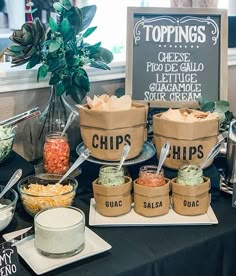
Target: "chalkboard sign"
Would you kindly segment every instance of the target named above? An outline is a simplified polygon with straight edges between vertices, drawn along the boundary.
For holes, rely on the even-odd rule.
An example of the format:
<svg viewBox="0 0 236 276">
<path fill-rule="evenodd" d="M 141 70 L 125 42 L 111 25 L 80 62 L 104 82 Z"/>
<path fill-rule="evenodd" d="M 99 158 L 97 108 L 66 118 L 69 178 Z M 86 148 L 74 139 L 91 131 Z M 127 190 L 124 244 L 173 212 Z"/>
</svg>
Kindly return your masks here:
<svg viewBox="0 0 236 276">
<path fill-rule="evenodd" d="M 127 20 L 127 36 L 126 93 L 132 95 L 132 99 L 149 102 L 154 106 L 174 107 L 189 106 L 197 102 L 199 96 L 215 101 L 221 99 L 227 100 L 227 13 L 225 10 L 201 9 L 176 9 L 150 8 L 144 7 L 136 8 L 128 7 Z"/>
<path fill-rule="evenodd" d="M 19 263 L 18 255 L 16 246 L 11 246 L 13 245 L 9 242 L 5 242 L 0 245 L 0 275 L 8 276 L 9 275 L 19 276 L 21 275 Z"/>
</svg>

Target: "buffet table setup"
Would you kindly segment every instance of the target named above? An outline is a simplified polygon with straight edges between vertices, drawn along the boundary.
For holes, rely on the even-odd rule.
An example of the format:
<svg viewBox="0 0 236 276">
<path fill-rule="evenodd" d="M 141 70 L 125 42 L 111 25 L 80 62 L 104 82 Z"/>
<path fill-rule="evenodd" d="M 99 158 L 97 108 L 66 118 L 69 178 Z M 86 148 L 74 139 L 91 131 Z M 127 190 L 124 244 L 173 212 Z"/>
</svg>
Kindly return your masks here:
<svg viewBox="0 0 236 276">
<path fill-rule="evenodd" d="M 45 273 L 44 275 L 69 275 L 77 273 L 85 275 L 173 275 L 173 271 L 176 275 L 234 275 L 235 271 L 233 251 L 236 243 L 236 227 L 235 225 L 236 213 L 232 206 L 232 197 L 228 194 L 216 189 L 214 200 L 212 200 L 211 205 L 217 219 L 217 224 L 194 222 L 194 216 L 190 225 L 176 225 L 171 221 L 169 225 L 139 226 L 111 226 L 107 225 L 103 226 L 89 226 L 89 219 L 90 199 L 93 198 L 92 186 L 92 182 L 96 177 L 99 171 L 101 165 L 85 161 L 81 166 L 82 173 L 77 178 L 79 184 L 73 205 L 81 209 L 85 214 L 86 222 L 86 226 L 90 229 L 111 246 L 101 243 L 97 237 L 90 237 L 88 243 L 92 242 L 94 247 L 94 252 L 91 252 L 93 256 L 65 265 L 69 261 L 65 258 L 62 262 L 62 267 Z M 33 218 L 24 209 L 21 202 L 18 202 L 15 214 L 13 219 L 9 226 L 1 233 L 1 242 L 4 242 L 3 236 L 7 233 L 27 228 L 33 224 Z M 36 275 L 35 271 L 30 267 L 31 264 L 38 273 L 49 270 L 48 262 L 37 264 L 34 259 L 30 260 L 30 256 L 32 248 L 28 248 L 25 254 L 20 250 L 20 275 Z M 214 174 L 213 184 L 219 181 L 215 165 L 213 165 L 205 171 L 207 171 Z M 137 165 L 131 165 L 129 168 L 130 174 L 135 177 L 138 171 Z M 143 165 L 148 162 L 155 163 L 157 158 L 155 156 L 151 159 L 141 164 Z M 216 159 L 217 165 L 223 164 L 224 160 Z M 102 254 L 98 252 L 105 250 Z"/>
<path fill-rule="evenodd" d="M 6 54 L 12 57 L 13 66 L 27 63 L 27 70 L 39 64 L 37 80 L 44 79 L 49 72 L 51 91 L 47 105 L 41 110 L 36 108 L 0 122 L 0 275 L 7 275 L 146 275 L 217 276 L 236 275 L 233 252 L 236 244 L 236 218 L 234 194 L 235 173 L 236 121 L 225 98 L 227 87 L 224 33 L 226 29 L 226 12 L 222 10 L 199 10 L 128 8 L 128 21 L 127 38 L 132 40 L 127 49 L 127 62 L 126 89 L 122 95 L 108 94 L 87 95 L 90 88 L 89 78 L 83 66 L 88 64 L 92 67 L 106 70 L 113 57 L 112 53 L 98 44 L 90 45 L 83 41 L 97 28 L 91 27 L 86 30 L 96 12 L 96 6 L 76 8 L 67 0 L 61 0 L 53 5 L 59 19 L 50 18 L 47 33 L 39 18 L 24 24 L 21 30 L 15 31 L 11 39 L 15 44 L 8 48 Z M 14 139 L 17 134 L 16 125 L 26 118 L 30 122 L 26 130 L 24 140 L 28 152 L 32 151 L 34 159 L 27 161 L 13 150 Z M 69 95 L 78 104 L 72 105 L 68 103 L 64 94 Z M 79 143 L 73 144 L 79 136 Z"/>
</svg>

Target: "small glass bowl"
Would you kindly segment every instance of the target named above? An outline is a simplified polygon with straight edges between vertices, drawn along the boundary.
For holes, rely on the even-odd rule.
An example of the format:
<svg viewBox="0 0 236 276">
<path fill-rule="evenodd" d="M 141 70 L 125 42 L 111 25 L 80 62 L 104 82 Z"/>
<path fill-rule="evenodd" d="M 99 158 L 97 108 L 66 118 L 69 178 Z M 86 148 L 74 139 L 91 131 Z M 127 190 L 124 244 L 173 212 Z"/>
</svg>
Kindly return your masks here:
<svg viewBox="0 0 236 276">
<path fill-rule="evenodd" d="M 10 223 L 13 217 L 15 211 L 16 205 L 18 199 L 18 195 L 16 191 L 12 189 L 10 189 L 10 190 L 6 192 L 4 196 L 0 199 L 0 204 L 5 205 L 7 206 L 1 207 L 0 208 L 0 231 L 4 230 Z M 0 193 L 6 187 L 2 185 L 1 185 L 0 186 Z"/>
<path fill-rule="evenodd" d="M 71 206 L 75 196 L 78 185 L 78 183 L 76 179 L 72 177 L 67 177 L 61 184 L 57 184 L 61 176 L 51 174 L 43 173 L 44 174 L 32 175 L 27 177 L 23 179 L 19 182 L 17 187 L 25 210 L 31 215 L 33 216 L 40 211 L 57 207 L 66 207 Z M 35 184 L 37 185 L 30 185 Z M 50 184 L 50 186 L 47 185 Z"/>
<path fill-rule="evenodd" d="M 2 139 L 0 139 L 0 163 L 3 163 L 10 155 L 12 151 L 13 146 L 15 137 L 15 131 L 13 130 L 11 135 L 9 137 Z"/>
<path fill-rule="evenodd" d="M 65 208 L 64 207 L 54 208 L 49 210 L 45 210 L 40 212 L 34 217 L 35 237 L 35 242 L 34 242 L 36 250 L 41 254 L 47 257 L 56 258 L 63 258 L 72 256 L 80 252 L 84 248 L 85 244 L 85 216 L 82 210 L 75 207 L 70 206 Z"/>
</svg>

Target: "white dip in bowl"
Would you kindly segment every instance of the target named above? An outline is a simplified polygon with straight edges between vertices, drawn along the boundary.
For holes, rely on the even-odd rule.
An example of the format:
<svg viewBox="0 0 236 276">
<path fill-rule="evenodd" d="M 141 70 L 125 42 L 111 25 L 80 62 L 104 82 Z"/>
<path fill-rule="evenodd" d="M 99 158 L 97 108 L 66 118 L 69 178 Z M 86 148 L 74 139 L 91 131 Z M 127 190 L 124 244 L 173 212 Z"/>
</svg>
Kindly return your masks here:
<svg viewBox="0 0 236 276">
<path fill-rule="evenodd" d="M 35 246 L 38 252 L 46 256 L 54 258 L 67 257 L 74 255 L 81 251 L 84 247 L 85 239 L 85 220 L 84 213 L 80 209 L 73 207 L 59 207 L 42 211 L 37 214 L 34 219 L 35 231 Z"/>
</svg>

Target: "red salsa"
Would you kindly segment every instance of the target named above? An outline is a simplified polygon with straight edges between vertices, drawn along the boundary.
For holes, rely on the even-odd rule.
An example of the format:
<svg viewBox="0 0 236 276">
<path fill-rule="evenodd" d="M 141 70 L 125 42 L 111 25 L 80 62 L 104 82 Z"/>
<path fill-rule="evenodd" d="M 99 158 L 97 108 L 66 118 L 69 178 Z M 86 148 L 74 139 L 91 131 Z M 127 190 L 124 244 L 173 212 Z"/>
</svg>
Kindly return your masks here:
<svg viewBox="0 0 236 276">
<path fill-rule="evenodd" d="M 47 173 L 58 174 L 63 174 L 69 169 L 69 165 L 70 149 L 68 142 L 67 137 L 63 136 L 61 136 L 59 132 L 54 132 L 56 133 L 50 133 L 46 138 L 46 140 L 44 146 L 44 168 Z"/>
</svg>

